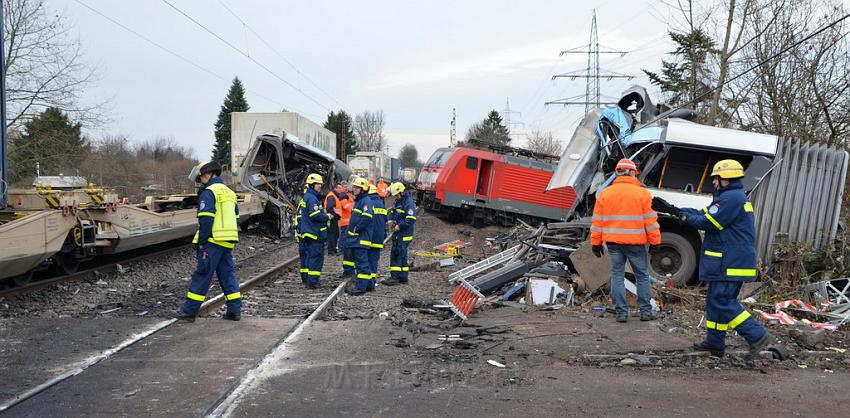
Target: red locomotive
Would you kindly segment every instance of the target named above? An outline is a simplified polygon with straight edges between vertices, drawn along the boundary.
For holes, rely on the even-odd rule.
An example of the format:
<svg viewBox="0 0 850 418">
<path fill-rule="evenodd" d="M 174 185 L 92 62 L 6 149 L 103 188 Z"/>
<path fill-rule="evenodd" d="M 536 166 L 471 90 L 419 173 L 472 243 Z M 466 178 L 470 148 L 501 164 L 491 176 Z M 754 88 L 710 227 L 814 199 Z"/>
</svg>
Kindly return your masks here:
<svg viewBox="0 0 850 418">
<path fill-rule="evenodd" d="M 420 171 L 416 186 L 419 205 L 426 209 L 448 215 L 450 219 L 480 225 L 492 224 L 511 225 L 518 219 L 536 223 L 542 221 L 566 221 L 576 200 L 575 191 L 569 187 L 544 191 L 557 166 L 557 157 L 506 147 L 492 151 L 462 147 L 437 149 Z"/>
</svg>

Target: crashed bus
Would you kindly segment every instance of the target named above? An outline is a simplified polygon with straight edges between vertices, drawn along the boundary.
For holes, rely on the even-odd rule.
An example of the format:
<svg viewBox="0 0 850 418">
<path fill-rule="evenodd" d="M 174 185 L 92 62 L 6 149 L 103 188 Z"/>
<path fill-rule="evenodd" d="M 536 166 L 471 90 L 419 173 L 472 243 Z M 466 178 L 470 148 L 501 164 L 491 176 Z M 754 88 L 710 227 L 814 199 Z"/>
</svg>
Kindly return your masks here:
<svg viewBox="0 0 850 418">
<path fill-rule="evenodd" d="M 574 201 L 566 201 L 570 219 L 589 225 L 596 194 L 614 180 L 614 166 L 620 158 L 633 159 L 640 171 L 638 177 L 654 196 L 661 197 L 678 207 L 705 208 L 712 200 L 710 170 L 714 163 L 724 159 L 735 159 L 745 167 L 744 188 L 755 208 L 758 258 L 763 262 L 769 261 L 776 233 L 785 233 L 792 242 L 807 242 L 816 247 L 831 243 L 837 234 L 849 154 L 843 149 L 771 135 L 703 125 L 693 122 L 695 112 L 685 109 L 665 109 L 653 105 L 644 88 L 635 86 L 624 93 L 616 106 L 593 110 L 585 116 L 562 153 L 560 161 L 547 187 L 547 191 L 566 190 L 577 197 Z M 696 276 L 702 237 L 700 232 L 673 217 L 660 214 L 659 221 L 662 233 L 661 248 L 650 257 L 650 272 L 654 277 L 671 279 L 678 285 L 683 285 Z"/>
</svg>

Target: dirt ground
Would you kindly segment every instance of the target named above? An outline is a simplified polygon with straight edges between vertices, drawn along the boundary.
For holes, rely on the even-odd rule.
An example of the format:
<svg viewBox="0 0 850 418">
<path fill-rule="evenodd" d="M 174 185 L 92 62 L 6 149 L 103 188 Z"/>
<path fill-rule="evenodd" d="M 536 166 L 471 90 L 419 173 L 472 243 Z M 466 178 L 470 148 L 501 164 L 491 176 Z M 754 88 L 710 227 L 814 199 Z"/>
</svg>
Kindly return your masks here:
<svg viewBox="0 0 850 418">
<path fill-rule="evenodd" d="M 426 213 L 417 224 L 417 234 L 410 251 L 426 250 L 438 243 L 461 238 L 473 242 L 471 256 L 458 259 L 455 266 L 440 270 L 411 272 L 410 284 L 403 286 L 378 286 L 378 291 L 360 297 L 342 296 L 328 314 L 328 320 L 384 319 L 398 329 L 398 334 L 384 342 L 397 347 L 416 357 L 470 365 L 473 374 L 492 367 L 486 363 L 487 356 L 533 368 L 555 363 L 603 368 L 610 367 L 721 369 L 850 370 L 850 342 L 847 329 L 822 332 L 824 340 L 809 346 L 789 336 L 790 327 L 770 324 L 765 325 L 792 354 L 790 361 L 763 359 L 748 363 L 742 360 L 742 352 L 748 349 L 746 342 L 736 335 L 730 335 L 727 341 L 728 356 L 721 358 L 693 354 L 690 346 L 704 337 L 705 329 L 702 325 L 702 295 L 697 287 L 670 291 L 665 295 L 656 292 L 656 297 L 665 299 L 660 320 L 643 323 L 634 318 L 627 324 L 616 324 L 612 313 L 591 310 L 591 306 L 613 306 L 605 294 L 592 297 L 584 296 L 577 299 L 581 306 L 519 306 L 515 303 L 491 302 L 477 308 L 465 323 L 448 310 L 432 307 L 448 299 L 457 286 L 448 283 L 448 274 L 495 252 L 483 249 L 485 239 L 505 231 L 501 228 L 475 229 L 461 225 L 448 224 Z M 611 329 L 628 333 L 634 328 L 648 326 L 654 337 L 646 344 L 628 344 L 628 338 L 623 338 L 628 349 L 613 350 L 606 346 L 607 332 L 596 335 L 595 329 Z M 562 345 L 577 348 L 566 353 L 556 348 Z M 457 335 L 454 341 L 442 341 L 441 336 Z M 656 340 L 677 342 L 673 345 L 655 344 Z M 559 323 L 571 325 L 554 333 Z M 382 261 L 385 271 L 389 261 L 385 255 Z M 497 325 L 492 325 L 493 318 L 500 318 Z M 549 346 L 549 350 L 542 350 L 537 346 Z M 586 344 L 588 339 L 599 344 Z"/>
<path fill-rule="evenodd" d="M 432 416 L 437 413 L 458 416 L 572 415 L 595 416 L 626 413 L 637 415 L 713 415 L 717 414 L 834 416 L 834 405 L 850 382 L 850 354 L 847 328 L 825 334 L 813 344 L 791 336 L 788 326 L 766 325 L 789 350 L 792 356 L 783 362 L 768 356 L 747 362 L 741 357 L 747 345 L 738 335 L 728 337 L 727 355 L 720 359 L 692 351 L 691 344 L 704 337 L 699 287 L 661 293 L 663 316 L 656 321 L 617 323 L 610 312 L 593 310 L 592 306 L 612 306 L 604 294 L 578 297 L 576 305 L 533 306 L 492 300 L 480 305 L 465 322 L 441 305 L 458 286 L 449 283 L 447 275 L 497 251 L 485 248 L 486 239 L 506 231 L 497 227 L 479 229 L 445 222 L 428 214 L 420 214 L 411 251 L 432 251 L 435 245 L 459 239 L 470 243 L 454 266 L 410 272 L 410 284 L 395 286 L 378 285 L 376 291 L 358 297 L 342 294 L 321 320 L 313 323 L 283 362 L 273 367 L 232 411 L 232 416 L 328 415 L 375 416 Z M 72 333 L 74 319 L 150 320 L 169 316 L 180 302 L 192 266 L 190 253 L 169 255 L 158 262 L 142 262 L 98 280 L 55 287 L 15 301 L 0 301 L 1 329 L 22 344 L 46 344 L 16 326 L 31 317 L 44 322 L 56 317 Z M 276 279 L 244 296 L 243 324 L 248 327 L 253 321 L 296 320 L 310 312 L 340 281 L 341 257 L 327 256 L 320 289 L 313 294 L 302 290 L 296 269 L 281 273 Z M 263 269 L 293 253 L 294 247 L 260 237 L 245 237 L 237 254 L 241 277 Z M 380 278 L 387 277 L 389 248 L 382 254 Z M 410 255 L 415 267 L 435 262 L 433 258 Z M 123 304 L 118 310 L 103 314 L 117 301 Z M 9 350 L 7 358 L 21 357 Z M 80 326 L 80 333 L 93 332 Z M 109 289 L 131 289 L 124 293 Z M 87 351 L 82 344 L 74 350 Z"/>
</svg>

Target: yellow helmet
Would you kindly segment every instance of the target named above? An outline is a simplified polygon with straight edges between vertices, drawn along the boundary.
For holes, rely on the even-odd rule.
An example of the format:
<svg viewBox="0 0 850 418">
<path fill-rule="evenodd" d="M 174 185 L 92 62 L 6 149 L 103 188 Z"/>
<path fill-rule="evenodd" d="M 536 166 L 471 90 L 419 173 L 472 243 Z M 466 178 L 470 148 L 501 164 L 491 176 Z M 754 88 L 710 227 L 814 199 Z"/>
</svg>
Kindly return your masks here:
<svg viewBox="0 0 850 418">
<path fill-rule="evenodd" d="M 308 176 L 306 182 L 307 185 L 310 185 L 318 183 L 319 184 L 324 184 L 322 177 L 318 174 L 317 173 L 313 173 L 309 175 Z"/>
<path fill-rule="evenodd" d="M 376 194 L 377 192 L 377 186 L 373 184 L 370 184 L 369 186 L 368 193 L 371 194 Z"/>
<path fill-rule="evenodd" d="M 744 168 L 738 161 L 729 159 L 719 161 L 714 165 L 711 176 L 718 176 L 724 179 L 735 179 L 744 177 Z"/>
<path fill-rule="evenodd" d="M 370 186 L 368 182 L 365 178 L 362 178 L 358 177 L 352 181 L 352 186 L 354 187 L 358 187 L 365 191 L 368 191 Z"/>
<path fill-rule="evenodd" d="M 392 196 L 396 196 L 405 191 L 405 187 L 402 183 L 398 182 L 397 182 L 390 184 L 389 189 L 390 193 Z"/>
</svg>

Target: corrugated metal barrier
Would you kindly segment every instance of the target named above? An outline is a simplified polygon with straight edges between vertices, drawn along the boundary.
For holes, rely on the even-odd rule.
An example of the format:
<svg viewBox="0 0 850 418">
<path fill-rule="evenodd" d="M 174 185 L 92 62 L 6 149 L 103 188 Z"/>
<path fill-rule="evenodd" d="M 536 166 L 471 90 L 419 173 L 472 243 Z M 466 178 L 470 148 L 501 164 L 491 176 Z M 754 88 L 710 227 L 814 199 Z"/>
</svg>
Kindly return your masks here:
<svg viewBox="0 0 850 418">
<path fill-rule="evenodd" d="M 751 195 L 750 199 L 755 207 L 757 230 L 757 253 L 760 260 L 771 261 L 773 243 L 777 232 L 787 232 L 792 242 L 808 242 L 817 247 L 827 244 L 836 236 L 848 165 L 848 153 L 843 149 L 792 140 L 780 139 L 775 159 L 778 163 Z"/>
</svg>

